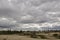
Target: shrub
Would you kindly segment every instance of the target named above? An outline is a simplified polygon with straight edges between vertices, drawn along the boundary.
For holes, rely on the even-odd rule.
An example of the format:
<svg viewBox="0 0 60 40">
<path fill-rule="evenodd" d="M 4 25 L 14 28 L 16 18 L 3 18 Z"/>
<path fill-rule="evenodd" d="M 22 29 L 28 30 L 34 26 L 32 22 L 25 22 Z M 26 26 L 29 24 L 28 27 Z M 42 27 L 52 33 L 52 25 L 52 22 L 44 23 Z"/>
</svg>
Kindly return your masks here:
<svg viewBox="0 0 60 40">
<path fill-rule="evenodd" d="M 43 35 L 39 35 L 41 39 L 47 39 L 47 37 Z"/>
<path fill-rule="evenodd" d="M 53 34 L 54 37 L 58 36 L 58 34 Z"/>
<path fill-rule="evenodd" d="M 3 40 L 7 40 L 5 37 Z"/>
<path fill-rule="evenodd" d="M 34 32 L 29 36 L 32 38 L 37 38 L 37 36 L 35 32 Z"/>
<path fill-rule="evenodd" d="M 60 35 L 58 34 L 53 34 L 53 35 L 55 38 L 60 39 Z"/>
<path fill-rule="evenodd" d="M 31 38 L 37 38 L 37 36 L 35 35 L 30 35 Z"/>
<path fill-rule="evenodd" d="M 59 34 L 58 39 L 60 39 L 60 35 Z"/>
</svg>

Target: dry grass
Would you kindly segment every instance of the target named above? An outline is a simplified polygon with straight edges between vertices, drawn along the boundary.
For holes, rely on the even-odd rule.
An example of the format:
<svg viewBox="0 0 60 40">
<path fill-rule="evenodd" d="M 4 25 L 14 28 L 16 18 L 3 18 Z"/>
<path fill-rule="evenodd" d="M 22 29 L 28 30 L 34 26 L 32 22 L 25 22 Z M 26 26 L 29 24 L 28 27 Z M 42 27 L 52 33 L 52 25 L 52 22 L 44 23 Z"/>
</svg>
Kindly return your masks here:
<svg viewBox="0 0 60 40">
<path fill-rule="evenodd" d="M 26 37 L 28 36 L 24 36 L 12 35 L 0 35 L 0 40 L 39 40 L 41 39 L 37 39 Z"/>
<path fill-rule="evenodd" d="M 40 32 L 32 31 L 34 32 L 30 31 L 26 31 L 18 32 L 15 31 L 11 32 L 12 31 L 9 31 L 5 32 L 0 32 L 1 33 L 0 36 L 0 40 L 60 40 L 60 32 Z"/>
<path fill-rule="evenodd" d="M 0 35 L 0 40 L 60 40 L 58 39 L 40 39 L 30 38 L 26 36 L 22 36 L 16 35 Z"/>
</svg>

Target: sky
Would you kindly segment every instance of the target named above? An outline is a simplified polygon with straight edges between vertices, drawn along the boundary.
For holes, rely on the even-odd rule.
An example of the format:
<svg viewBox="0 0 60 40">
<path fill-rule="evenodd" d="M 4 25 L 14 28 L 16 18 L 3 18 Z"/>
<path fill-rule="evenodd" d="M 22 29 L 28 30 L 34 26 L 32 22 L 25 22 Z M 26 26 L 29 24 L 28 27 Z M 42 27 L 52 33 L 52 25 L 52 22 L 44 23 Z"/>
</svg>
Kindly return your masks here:
<svg viewBox="0 0 60 40">
<path fill-rule="evenodd" d="M 7 29 L 16 30 L 31 30 L 29 31 L 34 30 L 49 30 L 47 29 L 52 30 L 57 30 L 55 29 L 59 30 L 60 28 L 60 0 L 0 0 L 0 30 L 9 30 Z"/>
</svg>

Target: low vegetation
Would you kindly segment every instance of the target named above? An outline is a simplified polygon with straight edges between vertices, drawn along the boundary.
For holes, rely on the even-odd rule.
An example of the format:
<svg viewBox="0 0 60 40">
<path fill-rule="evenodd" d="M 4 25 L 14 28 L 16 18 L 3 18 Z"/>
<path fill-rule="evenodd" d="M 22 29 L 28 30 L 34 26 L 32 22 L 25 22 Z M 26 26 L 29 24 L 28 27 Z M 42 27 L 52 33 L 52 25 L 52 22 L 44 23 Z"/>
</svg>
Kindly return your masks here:
<svg viewBox="0 0 60 40">
<path fill-rule="evenodd" d="M 60 34 L 53 34 L 54 37 L 58 39 L 60 39 Z"/>
<path fill-rule="evenodd" d="M 56 31 L 58 30 L 54 30 L 42 31 L 13 31 L 9 30 L 7 31 L 0 31 L 0 35 L 11 35 L 15 34 L 21 36 L 27 36 L 31 38 L 44 39 L 51 39 L 51 37 L 52 35 L 52 38 L 59 39 L 60 39 L 60 30 Z M 2 40 L 6 40 L 8 39 L 4 39 Z"/>
<path fill-rule="evenodd" d="M 7 40 L 5 37 L 3 40 Z"/>
</svg>

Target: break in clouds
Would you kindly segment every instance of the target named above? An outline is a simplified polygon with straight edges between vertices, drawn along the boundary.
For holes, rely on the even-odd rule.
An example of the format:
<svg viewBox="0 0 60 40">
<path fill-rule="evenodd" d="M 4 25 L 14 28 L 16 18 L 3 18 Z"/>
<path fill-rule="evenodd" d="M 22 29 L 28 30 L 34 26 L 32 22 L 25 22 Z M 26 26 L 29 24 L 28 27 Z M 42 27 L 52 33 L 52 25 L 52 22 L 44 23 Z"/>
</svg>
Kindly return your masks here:
<svg viewBox="0 0 60 40">
<path fill-rule="evenodd" d="M 60 28 L 60 0 L 0 0 L 0 30 L 3 30 L 1 29 L 5 30 L 9 29 L 9 28 L 13 30 L 46 30 L 50 29 L 51 30 L 52 29 L 53 30 L 57 29 L 58 31 Z"/>
</svg>

